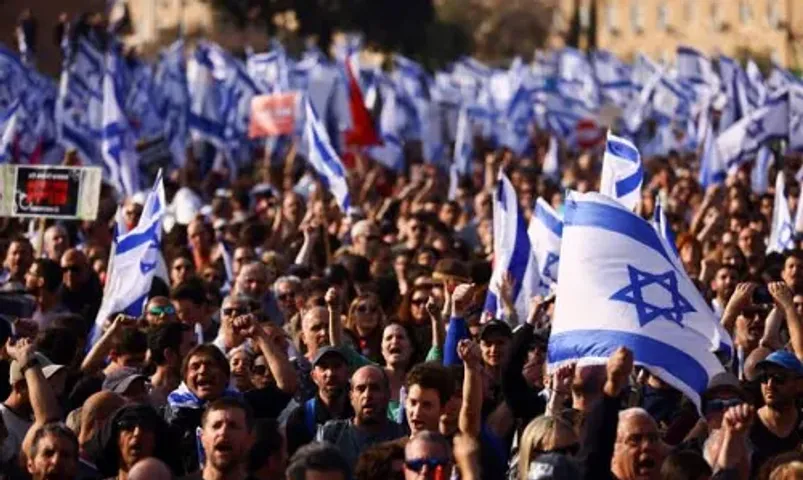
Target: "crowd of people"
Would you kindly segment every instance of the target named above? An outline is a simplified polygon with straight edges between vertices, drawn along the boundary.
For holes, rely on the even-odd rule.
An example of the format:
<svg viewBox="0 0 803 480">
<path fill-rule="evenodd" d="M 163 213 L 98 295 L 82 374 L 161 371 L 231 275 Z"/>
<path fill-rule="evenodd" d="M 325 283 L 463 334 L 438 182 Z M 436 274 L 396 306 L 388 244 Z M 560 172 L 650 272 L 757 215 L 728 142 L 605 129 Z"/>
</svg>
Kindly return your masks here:
<svg viewBox="0 0 803 480">
<path fill-rule="evenodd" d="M 394 175 L 360 157 L 349 173 L 354 202 L 344 214 L 320 182 L 303 194 L 293 190 L 301 170 L 273 184 L 260 183 L 265 171 L 242 172 L 231 185 L 214 173 L 202 179 L 192 163 L 166 177 L 167 196 L 177 214 L 162 242 L 169 278 L 154 280 L 141 317 L 110 314 L 96 343 L 87 342 L 103 297 L 118 202 L 112 188 L 103 187 L 97 221 L 50 223 L 40 236 L 21 219 L 2 218 L 0 369 L 1 426 L 0 478 L 69 479 L 118 478 L 287 479 L 570 479 L 802 478 L 803 472 L 798 394 L 803 372 L 803 253 L 764 254 L 774 197 L 750 193 L 749 165 L 722 185 L 703 191 L 695 180 L 696 156 L 675 154 L 648 159 L 641 214 L 649 219 L 656 194 L 664 195 L 681 260 L 733 338 L 738 354 L 725 372 L 711 379 L 699 412 L 690 401 L 647 369 L 634 366 L 632 352 L 620 348 L 604 367 L 565 365 L 549 374 L 546 367 L 553 297 L 534 297 L 527 318 L 517 318 L 509 279 L 503 279 L 500 319 L 482 313 L 493 258 L 492 199 L 498 170 L 506 171 L 516 189 L 520 206 L 529 214 L 539 196 L 561 211 L 561 186 L 585 191 L 597 187 L 599 162 L 593 154 L 564 155 L 561 185 L 539 175 L 546 139 L 534 135 L 534 155 L 520 159 L 505 151 L 488 150 L 452 201 L 445 198 L 446 177 L 431 166 L 414 163 L 407 175 Z M 143 207 L 135 197 L 122 199 L 122 218 L 129 227 L 137 224 Z M 231 251 L 231 279 L 225 271 L 223 251 Z M 786 157 L 781 167 L 796 169 L 796 158 Z M 791 209 L 796 207 L 794 188 L 788 188 Z"/>
</svg>

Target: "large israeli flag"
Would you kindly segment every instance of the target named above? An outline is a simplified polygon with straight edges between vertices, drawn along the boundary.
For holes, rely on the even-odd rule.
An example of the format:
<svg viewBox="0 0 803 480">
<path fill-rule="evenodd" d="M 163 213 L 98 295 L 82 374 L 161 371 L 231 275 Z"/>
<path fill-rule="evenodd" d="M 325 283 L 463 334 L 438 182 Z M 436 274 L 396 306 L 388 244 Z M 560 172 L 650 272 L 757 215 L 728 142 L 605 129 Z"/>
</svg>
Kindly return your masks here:
<svg viewBox="0 0 803 480">
<path fill-rule="evenodd" d="M 535 209 L 528 228 L 528 234 L 531 244 L 532 252 L 535 257 L 539 276 L 539 285 L 536 293 L 543 295 L 558 281 L 558 267 L 560 259 L 560 252 L 563 227 L 563 219 L 543 198 L 539 197 L 536 202 Z"/>
<path fill-rule="evenodd" d="M 607 137 L 602 170 L 600 192 L 618 201 L 628 209 L 634 210 L 641 199 L 641 190 L 644 174 L 642 162 L 639 152 L 632 142 L 614 135 L 609 132 Z"/>
<path fill-rule="evenodd" d="M 509 102 L 506 113 L 503 118 L 504 126 L 500 140 L 501 144 L 520 156 L 525 153 L 530 144 L 530 127 L 533 120 L 533 105 L 530 92 L 520 86 Z"/>
<path fill-rule="evenodd" d="M 711 185 L 724 183 L 727 169 L 716 143 L 713 127 L 709 122 L 706 127 L 706 132 L 701 153 L 699 179 L 698 179 L 702 187 L 706 188 Z"/>
<path fill-rule="evenodd" d="M 103 80 L 103 117 L 101 150 L 107 177 L 117 189 L 119 193 L 128 196 L 140 190 L 138 162 L 133 131 L 123 109 L 124 89 L 124 71 L 123 60 L 117 53 L 108 52 L 106 63 L 106 73 Z"/>
<path fill-rule="evenodd" d="M 502 307 L 499 288 L 505 275 L 510 275 L 513 280 L 513 298 L 516 312 L 520 321 L 526 320 L 530 300 L 539 288 L 538 267 L 533 253 L 525 219 L 518 202 L 515 189 L 504 173 L 500 171 L 493 202 L 494 267 L 485 303 L 485 312 L 498 319 Z"/>
<path fill-rule="evenodd" d="M 325 129 L 318 118 L 310 102 L 305 102 L 305 117 L 304 138 L 307 149 L 307 159 L 320 176 L 326 186 L 334 196 L 342 211 L 346 212 L 350 204 L 350 198 L 345 169 L 340 159 L 331 144 Z"/>
<path fill-rule="evenodd" d="M 788 204 L 785 192 L 785 177 L 782 170 L 777 173 L 775 188 L 775 192 L 773 214 L 771 229 L 767 249 L 767 253 L 776 252 L 781 253 L 787 250 L 793 249 L 795 244 L 794 238 L 795 230 Z"/>
<path fill-rule="evenodd" d="M 789 92 L 785 90 L 775 95 L 771 96 L 764 106 L 751 112 L 746 116 L 732 125 L 717 137 L 716 144 L 722 159 L 728 169 L 733 170 L 739 166 L 758 150 L 763 143 L 774 139 L 787 138 L 789 131 Z"/>
<path fill-rule="evenodd" d="M 714 375 L 723 371 L 722 365 L 712 351 L 722 343 L 718 321 L 694 285 L 667 248 L 665 243 L 651 225 L 610 198 L 597 193 L 578 194 L 572 191 L 566 201 L 556 306 L 548 350 L 549 370 L 570 362 L 585 364 L 602 364 L 621 346 L 633 351 L 635 362 L 682 392 L 699 407 L 701 395 Z"/>
<path fill-rule="evenodd" d="M 0 164 L 9 163 L 14 159 L 14 148 L 17 136 L 21 106 L 20 102 L 16 100 L 0 118 Z"/>
<path fill-rule="evenodd" d="M 152 190 L 145 202 L 142 215 L 137 226 L 129 232 L 118 236 L 113 245 L 113 250 L 110 256 L 107 283 L 104 291 L 103 300 L 89 338 L 89 345 L 93 345 L 102 336 L 102 326 L 108 316 L 116 312 L 120 312 L 137 317 L 141 315 L 154 277 L 163 269 L 164 263 L 160 248 L 162 225 L 166 204 L 162 176 L 160 171 Z"/>
</svg>

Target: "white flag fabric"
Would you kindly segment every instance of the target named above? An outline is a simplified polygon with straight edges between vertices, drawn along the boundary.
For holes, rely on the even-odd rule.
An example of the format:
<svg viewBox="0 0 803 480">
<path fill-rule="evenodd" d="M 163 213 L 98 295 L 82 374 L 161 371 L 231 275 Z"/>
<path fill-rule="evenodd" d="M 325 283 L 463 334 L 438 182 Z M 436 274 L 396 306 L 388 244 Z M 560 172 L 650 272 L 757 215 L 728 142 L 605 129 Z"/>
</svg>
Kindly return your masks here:
<svg viewBox="0 0 803 480">
<path fill-rule="evenodd" d="M 101 149 L 106 173 L 120 194 L 131 195 L 140 190 L 138 160 L 135 144 L 135 138 L 129 121 L 123 109 L 125 67 L 119 53 L 109 52 L 106 59 L 106 70 L 103 79 L 103 112 Z"/>
<path fill-rule="evenodd" d="M 699 407 L 701 394 L 707 387 L 710 378 L 723 371 L 722 365 L 712 351 L 722 343 L 717 319 L 695 286 L 667 249 L 666 244 L 650 224 L 608 197 L 595 193 L 579 194 L 571 191 L 566 202 L 555 312 L 548 350 L 549 370 L 569 362 L 584 364 L 603 364 L 618 347 L 625 347 L 633 351 L 635 362 L 682 392 Z"/>
<path fill-rule="evenodd" d="M 777 252 L 781 253 L 794 248 L 794 235 L 795 231 L 785 193 L 785 177 L 783 171 L 779 171 L 776 178 L 775 189 L 775 194 L 772 223 L 769 240 L 766 253 Z"/>
<path fill-rule="evenodd" d="M 772 150 L 766 146 L 762 146 L 759 150 L 756 157 L 755 163 L 751 172 L 751 187 L 753 192 L 760 195 L 764 194 L 768 191 L 769 183 L 769 171 L 774 162 L 774 158 Z"/>
<path fill-rule="evenodd" d="M 346 212 L 350 204 L 349 190 L 344 167 L 340 159 L 331 144 L 327 133 L 317 116 L 310 102 L 306 101 L 305 106 L 306 117 L 304 131 L 304 137 L 307 147 L 307 159 L 320 176 L 327 188 L 334 196 L 342 211 Z"/>
<path fill-rule="evenodd" d="M 101 305 L 89 338 L 89 346 L 93 345 L 102 335 L 102 326 L 109 315 L 118 312 L 137 317 L 141 315 L 154 277 L 163 275 L 158 273 L 165 268 L 160 246 L 162 231 L 162 222 L 166 206 L 161 171 L 157 176 L 156 181 L 143 207 L 143 212 L 137 226 L 129 232 L 118 236 L 113 245 L 113 250 L 110 255 L 108 277 Z"/>
<path fill-rule="evenodd" d="M 485 312 L 497 318 L 501 307 L 499 287 L 504 276 L 509 274 L 514 281 L 513 290 L 513 299 L 518 317 L 520 321 L 526 320 L 530 300 L 537 290 L 539 285 L 538 272 L 535 257 L 532 252 L 525 219 L 518 202 L 515 189 L 504 173 L 500 171 L 493 202 L 494 266 L 485 304 Z"/>
<path fill-rule="evenodd" d="M 548 293 L 550 287 L 557 282 L 563 224 L 562 218 L 543 198 L 539 197 L 536 202 L 535 209 L 528 228 L 528 234 L 535 259 L 538 267 L 539 281 L 537 294 L 543 295 Z"/>
<path fill-rule="evenodd" d="M 619 201 L 623 205 L 630 210 L 634 210 L 641 199 L 641 190 L 644 174 L 642 162 L 639 152 L 633 143 L 628 140 L 614 135 L 609 132 L 607 138 L 603 161 L 600 192 Z"/>
<path fill-rule="evenodd" d="M 551 135 L 549 141 L 548 148 L 545 154 L 542 165 L 542 172 L 546 177 L 551 179 L 556 182 L 560 182 L 561 176 L 559 166 L 559 156 L 557 139 Z"/>
<path fill-rule="evenodd" d="M 789 131 L 789 96 L 788 91 L 784 91 L 768 99 L 764 106 L 753 111 L 732 125 L 718 136 L 716 140 L 716 145 L 722 160 L 731 172 L 749 158 L 764 142 L 780 138 L 787 138 Z"/>
</svg>

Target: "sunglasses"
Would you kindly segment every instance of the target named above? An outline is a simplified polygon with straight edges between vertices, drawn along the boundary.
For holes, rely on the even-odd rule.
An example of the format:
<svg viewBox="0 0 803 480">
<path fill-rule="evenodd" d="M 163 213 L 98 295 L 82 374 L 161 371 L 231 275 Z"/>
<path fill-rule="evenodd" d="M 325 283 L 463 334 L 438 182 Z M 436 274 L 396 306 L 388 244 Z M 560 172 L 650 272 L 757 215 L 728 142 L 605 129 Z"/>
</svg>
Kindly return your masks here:
<svg viewBox="0 0 803 480">
<path fill-rule="evenodd" d="M 442 469 L 448 466 L 450 463 L 449 459 L 443 458 L 423 458 L 419 459 L 405 460 L 404 465 L 409 470 L 418 473 L 426 466 L 431 470 L 435 470 L 439 467 Z"/>
<path fill-rule="evenodd" d="M 143 419 L 121 419 L 116 422 L 116 426 L 119 431 L 132 431 L 138 427 L 151 431 L 155 430 L 155 426 L 152 421 Z"/>
<path fill-rule="evenodd" d="M 253 366 L 252 369 L 253 374 L 262 376 L 266 375 L 267 371 L 267 366 L 263 365 L 256 365 L 258 366 Z"/>
<path fill-rule="evenodd" d="M 535 452 L 537 455 L 544 454 L 552 453 L 557 454 L 568 456 L 575 456 L 579 453 L 580 447 L 580 443 L 575 443 L 562 447 L 555 448 L 548 450 L 540 450 L 536 449 Z"/>
<path fill-rule="evenodd" d="M 718 413 L 743 403 L 741 399 L 735 398 L 737 399 L 718 399 L 710 400 L 704 404 L 704 413 L 708 414 L 713 413 Z"/>
<path fill-rule="evenodd" d="M 155 306 L 148 309 L 148 313 L 155 316 L 168 315 L 172 315 L 176 313 L 175 307 L 169 305 L 167 306 Z"/>
<path fill-rule="evenodd" d="M 411 301 L 412 305 L 414 305 L 419 306 L 424 304 L 427 302 L 427 298 L 421 298 L 419 299 L 412 299 Z"/>
<path fill-rule="evenodd" d="M 222 308 L 221 311 L 224 316 L 234 317 L 244 315 L 249 313 L 249 309 L 245 308 L 237 308 L 232 307 L 228 308 Z"/>
<path fill-rule="evenodd" d="M 774 384 L 778 385 L 782 385 L 786 383 L 789 379 L 787 375 L 779 373 L 773 373 L 761 372 L 757 377 L 758 382 L 762 384 L 767 384 L 772 380 Z"/>
<path fill-rule="evenodd" d="M 71 266 L 66 266 L 62 267 L 62 272 L 65 273 L 79 273 L 82 271 L 82 267 L 77 265 L 69 265 Z"/>
<path fill-rule="evenodd" d="M 359 313 L 373 313 L 377 311 L 377 310 L 376 306 L 372 305 L 365 304 L 361 304 L 356 307 L 356 311 Z"/>
</svg>

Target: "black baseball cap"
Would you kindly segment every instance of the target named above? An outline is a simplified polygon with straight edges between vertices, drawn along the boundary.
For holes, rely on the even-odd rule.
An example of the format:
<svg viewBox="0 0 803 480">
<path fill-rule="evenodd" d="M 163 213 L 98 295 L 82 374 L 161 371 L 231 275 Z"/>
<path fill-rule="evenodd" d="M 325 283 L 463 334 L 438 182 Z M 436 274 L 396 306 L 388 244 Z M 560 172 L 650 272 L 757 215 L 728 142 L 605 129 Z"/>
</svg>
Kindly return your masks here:
<svg viewBox="0 0 803 480">
<path fill-rule="evenodd" d="M 333 355 L 338 356 L 346 363 L 348 363 L 348 359 L 342 350 L 336 347 L 327 346 L 318 350 L 312 362 L 313 367 L 317 365 L 326 355 Z"/>
<path fill-rule="evenodd" d="M 502 321 L 494 319 L 482 325 L 481 328 L 479 337 L 481 340 L 486 339 L 489 335 L 496 334 L 500 334 L 509 338 L 512 337 L 512 330 L 510 326 L 506 323 Z"/>
</svg>

